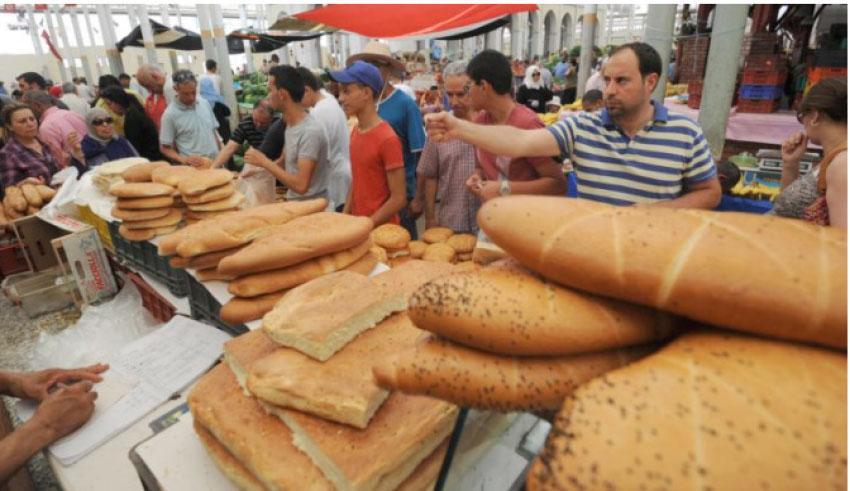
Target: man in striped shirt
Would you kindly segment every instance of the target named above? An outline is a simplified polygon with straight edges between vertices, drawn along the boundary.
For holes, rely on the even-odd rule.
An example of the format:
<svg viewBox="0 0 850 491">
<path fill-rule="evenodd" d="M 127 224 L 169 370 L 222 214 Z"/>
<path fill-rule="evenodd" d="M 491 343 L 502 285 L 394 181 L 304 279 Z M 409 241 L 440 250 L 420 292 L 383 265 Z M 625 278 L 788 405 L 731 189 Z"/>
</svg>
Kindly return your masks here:
<svg viewBox="0 0 850 491">
<path fill-rule="evenodd" d="M 437 139 L 458 138 L 498 155 L 511 157 L 528 156 L 557 156 L 570 159 L 576 172 L 579 197 L 619 205 L 649 204 L 672 207 L 713 209 L 719 203 L 721 192 L 714 162 L 702 131 L 696 123 L 684 116 L 670 114 L 662 105 L 653 101 L 651 95 L 661 75 L 661 60 L 657 52 L 648 44 L 636 42 L 623 45 L 613 50 L 603 70 L 606 108 L 597 113 L 585 113 L 559 122 L 545 129 L 521 130 L 512 127 L 475 125 L 443 113 L 426 116 L 429 137 Z"/>
<path fill-rule="evenodd" d="M 220 167 L 228 163 L 234 154 L 246 144 L 250 147 L 260 149 L 268 130 L 277 119 L 274 115 L 274 110 L 267 98 L 256 101 L 253 107 L 252 114 L 242 119 L 239 123 L 231 136 L 230 140 L 224 146 L 212 164 L 213 168 Z"/>
</svg>

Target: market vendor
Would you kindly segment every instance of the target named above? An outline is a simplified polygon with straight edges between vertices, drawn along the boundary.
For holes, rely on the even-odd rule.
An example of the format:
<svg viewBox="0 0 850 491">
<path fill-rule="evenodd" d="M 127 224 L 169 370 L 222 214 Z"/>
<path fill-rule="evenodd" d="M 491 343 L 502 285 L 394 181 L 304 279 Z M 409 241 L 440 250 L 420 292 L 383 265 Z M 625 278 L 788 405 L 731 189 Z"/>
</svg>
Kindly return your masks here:
<svg viewBox="0 0 850 491">
<path fill-rule="evenodd" d="M 562 160 L 569 158 L 576 170 L 578 197 L 618 205 L 649 204 L 672 207 L 714 209 L 720 200 L 721 192 L 710 150 L 700 127 L 685 116 L 670 114 L 664 106 L 653 101 L 651 96 L 661 74 L 661 59 L 656 50 L 646 43 L 633 42 L 614 49 L 604 67 L 606 108 L 598 113 L 583 113 L 541 129 L 521 130 L 507 125 L 493 126 L 469 123 L 446 113 L 428 115 L 425 120 L 431 137 L 440 140 L 456 137 L 471 143 L 481 150 L 504 157 L 542 156 L 560 156 Z"/>
<path fill-rule="evenodd" d="M 251 115 L 248 116 L 241 120 L 232 134 L 230 140 L 226 143 L 213 162 L 212 167 L 215 168 L 224 166 L 239 149 L 247 143 L 249 147 L 251 147 L 259 149 L 262 145 L 268 130 L 279 119 L 274 116 L 274 109 L 268 99 L 260 99 L 255 102 Z"/>
<path fill-rule="evenodd" d="M 38 406 L 33 416 L 15 431 L 0 440 L 0 485 L 6 481 L 34 455 L 50 444 L 71 433 L 83 425 L 93 414 L 97 393 L 93 389 L 93 384 L 102 380 L 100 374 L 108 369 L 108 365 L 99 364 L 75 369 L 51 369 L 26 373 L 0 370 L 0 394 L 39 402 Z"/>
<path fill-rule="evenodd" d="M 14 185 L 29 178 L 33 178 L 44 184 L 49 183 L 53 174 L 59 170 L 59 149 L 51 146 L 41 140 L 38 135 L 38 122 L 34 113 L 29 106 L 22 104 L 12 104 L 4 107 L 2 113 L 2 119 L 6 135 L 6 143 L 0 151 L 0 193 L 8 186 Z"/>
</svg>

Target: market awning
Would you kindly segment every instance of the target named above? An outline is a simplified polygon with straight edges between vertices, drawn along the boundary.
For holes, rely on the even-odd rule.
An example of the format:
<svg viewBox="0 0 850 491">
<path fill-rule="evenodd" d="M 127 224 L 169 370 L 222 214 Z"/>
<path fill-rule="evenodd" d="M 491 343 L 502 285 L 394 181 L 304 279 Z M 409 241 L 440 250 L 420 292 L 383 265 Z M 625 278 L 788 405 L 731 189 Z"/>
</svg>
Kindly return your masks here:
<svg viewBox="0 0 850 491">
<path fill-rule="evenodd" d="M 191 51 L 203 49 L 200 35 L 178 26 L 171 28 L 165 26 L 150 19 L 150 22 L 154 36 L 154 43 L 156 48 L 167 48 L 184 51 Z M 136 26 L 130 33 L 115 44 L 120 52 L 126 47 L 144 47 L 142 35 L 140 26 Z"/>
<path fill-rule="evenodd" d="M 445 35 L 437 38 L 439 40 L 460 40 L 481 35 L 502 27 L 510 23 L 510 19 L 509 15 L 504 17 L 477 27 L 473 26 L 470 26 L 469 30 L 454 34 Z"/>
<path fill-rule="evenodd" d="M 227 37 L 230 54 L 241 53 L 244 51 L 243 41 L 248 39 L 251 43 L 251 51 L 257 53 L 264 53 L 272 51 L 282 47 L 292 42 L 300 42 L 318 38 L 327 32 L 298 32 L 271 30 L 264 32 L 259 32 L 246 29 L 242 29 L 231 32 Z"/>
<path fill-rule="evenodd" d="M 425 4 L 374 4 L 370 5 L 356 4 L 336 4 L 294 14 L 295 17 L 373 38 L 415 38 L 453 36 L 469 30 L 481 28 L 494 20 L 510 14 L 536 10 L 537 6 L 533 4 L 502 4 L 480 5 L 458 4 L 437 5 Z"/>
</svg>

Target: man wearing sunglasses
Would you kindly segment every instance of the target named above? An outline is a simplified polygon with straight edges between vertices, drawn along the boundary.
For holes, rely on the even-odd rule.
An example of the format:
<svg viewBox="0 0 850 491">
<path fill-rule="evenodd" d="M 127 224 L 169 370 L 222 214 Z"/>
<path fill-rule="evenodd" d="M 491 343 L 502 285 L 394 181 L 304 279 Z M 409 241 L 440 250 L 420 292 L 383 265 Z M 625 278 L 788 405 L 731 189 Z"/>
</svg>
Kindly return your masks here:
<svg viewBox="0 0 850 491">
<path fill-rule="evenodd" d="M 168 106 L 161 119 L 160 138 L 161 152 L 174 163 L 199 167 L 207 166 L 214 160 L 222 147 L 216 131 L 218 124 L 211 107 L 206 100 L 197 96 L 197 84 L 194 74 L 188 70 L 178 70 L 172 77 L 176 97 Z"/>
</svg>

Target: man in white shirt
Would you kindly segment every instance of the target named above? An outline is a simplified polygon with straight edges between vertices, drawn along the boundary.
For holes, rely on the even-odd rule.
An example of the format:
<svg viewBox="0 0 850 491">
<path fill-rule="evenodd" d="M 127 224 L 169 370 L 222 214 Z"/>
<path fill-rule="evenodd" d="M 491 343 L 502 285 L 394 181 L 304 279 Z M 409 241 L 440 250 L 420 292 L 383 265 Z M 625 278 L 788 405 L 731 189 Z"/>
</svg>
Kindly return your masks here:
<svg viewBox="0 0 850 491">
<path fill-rule="evenodd" d="M 71 82 L 62 83 L 63 96 L 59 99 L 66 104 L 70 110 L 80 115 L 85 118 L 87 113 L 90 108 L 89 104 L 78 95 L 76 86 Z"/>
<path fill-rule="evenodd" d="M 325 131 L 329 145 L 328 150 L 328 160 L 330 165 L 328 183 L 328 197 L 333 207 L 341 209 L 345 203 L 351 183 L 351 167 L 349 147 L 349 130 L 346 116 L 340 105 L 334 97 L 322 88 L 319 80 L 308 68 L 298 66 L 297 71 L 304 81 L 305 91 L 301 103 L 320 124 Z"/>
</svg>

